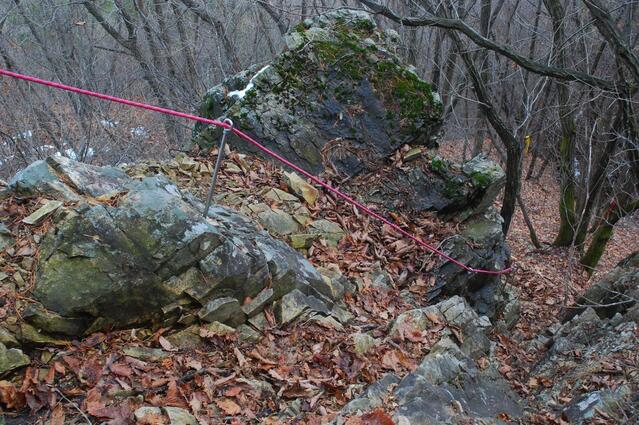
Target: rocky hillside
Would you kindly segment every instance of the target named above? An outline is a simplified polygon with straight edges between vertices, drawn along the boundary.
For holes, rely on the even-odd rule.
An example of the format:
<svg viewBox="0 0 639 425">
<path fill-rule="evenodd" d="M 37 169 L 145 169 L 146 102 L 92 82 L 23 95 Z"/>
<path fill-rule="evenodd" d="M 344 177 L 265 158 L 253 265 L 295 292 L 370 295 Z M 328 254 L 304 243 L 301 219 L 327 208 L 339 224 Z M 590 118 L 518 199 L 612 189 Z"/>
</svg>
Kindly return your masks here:
<svg viewBox="0 0 639 425">
<path fill-rule="evenodd" d="M 633 423 L 638 406 L 637 254 L 628 258 L 566 311 L 562 320 L 538 316 L 539 330 L 530 339 L 522 337 L 521 322 L 529 326 L 535 311 L 528 296 L 548 287 L 518 278 L 525 265 L 506 278 L 469 273 L 443 260 L 267 160 L 257 158 L 236 140 L 223 165 L 214 205 L 205 217 L 202 203 L 213 168 L 212 158 L 181 155 L 171 161 L 138 163 L 124 168 L 98 167 L 55 156 L 33 164 L 11 178 L 0 199 L 0 423 L 216 424 L 221 423 L 449 424 L 487 423 Z M 202 110 L 212 117 L 227 116 L 291 160 L 297 161 L 372 205 L 375 210 L 471 267 L 497 270 L 508 266 L 511 257 L 494 204 L 503 184 L 503 170 L 482 156 L 458 164 L 436 152 L 437 130 L 441 117 L 436 94 L 393 54 L 393 33 L 378 33 L 370 15 L 338 12 L 304 22 L 288 35 L 288 50 L 265 68 L 249 70 L 210 90 Z M 196 128 L 196 142 L 204 146 L 216 140 L 214 130 Z"/>
</svg>

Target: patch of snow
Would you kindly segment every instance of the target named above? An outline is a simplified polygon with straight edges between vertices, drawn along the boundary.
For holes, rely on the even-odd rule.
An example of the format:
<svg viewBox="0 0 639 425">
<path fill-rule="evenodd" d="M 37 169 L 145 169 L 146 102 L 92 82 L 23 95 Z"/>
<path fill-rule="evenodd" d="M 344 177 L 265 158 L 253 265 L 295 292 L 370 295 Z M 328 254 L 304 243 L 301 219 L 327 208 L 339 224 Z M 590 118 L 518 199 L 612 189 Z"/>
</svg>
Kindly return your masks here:
<svg viewBox="0 0 639 425">
<path fill-rule="evenodd" d="M 29 130 L 22 132 L 17 135 L 16 138 L 26 140 L 26 139 L 30 139 L 33 137 L 33 133 L 32 130 Z"/>
<path fill-rule="evenodd" d="M 102 127 L 109 128 L 116 128 L 119 123 L 118 121 L 114 121 L 106 119 L 101 119 L 99 122 Z"/>
<path fill-rule="evenodd" d="M 74 150 L 70 148 L 64 150 L 64 153 L 59 152 L 59 151 L 54 154 L 57 156 L 64 156 L 68 158 L 73 160 L 77 160 L 77 156 Z"/>
<path fill-rule="evenodd" d="M 576 177 L 580 177 L 581 175 L 581 173 L 579 169 L 579 162 L 575 157 L 574 162 L 574 176 Z"/>
<path fill-rule="evenodd" d="M 185 232 L 182 242 L 188 243 L 197 237 L 205 233 L 210 232 L 210 227 L 204 222 L 199 222 Z"/>
<path fill-rule="evenodd" d="M 130 134 L 136 137 L 140 137 L 145 138 L 149 136 L 149 131 L 143 127 L 136 127 L 130 129 Z"/>
<path fill-rule="evenodd" d="M 254 86 L 254 82 L 257 77 L 263 73 L 266 69 L 270 67 L 270 65 L 268 65 L 264 67 L 253 76 L 250 80 L 247 86 L 242 90 L 238 90 L 232 91 L 228 93 L 227 97 L 235 97 L 239 99 L 243 99 L 249 90 L 250 91 Z"/>
<path fill-rule="evenodd" d="M 63 156 L 68 158 L 72 160 L 78 160 L 78 156 L 74 150 L 70 148 L 63 150 L 63 153 L 59 151 L 55 153 L 55 156 L 63 157 Z M 95 155 L 95 151 L 93 148 L 89 147 L 86 154 L 85 159 L 87 159 L 94 156 Z"/>
</svg>

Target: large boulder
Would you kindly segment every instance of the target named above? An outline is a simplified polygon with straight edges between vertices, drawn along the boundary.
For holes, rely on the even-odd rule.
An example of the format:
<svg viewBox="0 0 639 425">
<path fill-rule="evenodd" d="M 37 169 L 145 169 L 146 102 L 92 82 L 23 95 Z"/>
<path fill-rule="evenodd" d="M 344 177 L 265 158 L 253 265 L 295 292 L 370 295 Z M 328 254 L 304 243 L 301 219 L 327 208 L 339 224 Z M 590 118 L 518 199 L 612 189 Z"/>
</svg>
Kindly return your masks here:
<svg viewBox="0 0 639 425">
<path fill-rule="evenodd" d="M 438 95 L 429 84 L 418 77 L 412 68 L 402 63 L 395 53 L 397 33 L 381 33 L 372 17 L 367 12 L 339 10 L 306 20 L 294 28 L 286 37 L 288 49 L 266 66 L 253 67 L 210 89 L 199 112 L 207 118 L 231 118 L 238 127 L 263 142 L 266 146 L 315 174 L 326 170 L 350 176 L 362 171 L 375 169 L 379 160 L 384 159 L 405 143 L 435 147 L 442 119 L 442 106 Z M 217 142 L 220 129 L 196 125 L 195 141 L 205 148 Z M 260 153 L 244 142 L 235 145 L 238 149 Z"/>
<path fill-rule="evenodd" d="M 266 66 L 254 67 L 228 79 L 208 92 L 200 113 L 209 118 L 231 118 L 237 126 L 279 154 L 314 173 L 327 172 L 343 177 L 343 187 L 367 203 L 379 205 L 381 209 L 415 213 L 434 211 L 463 223 L 464 233 L 450 239 L 444 247 L 448 253 L 475 268 L 503 269 L 508 261 L 509 253 L 501 227 L 501 219 L 491 207 L 505 183 L 505 174 L 500 166 L 480 155 L 459 165 L 434 154 L 442 118 L 442 109 L 436 93 L 393 53 L 395 47 L 393 33 L 380 33 L 371 16 L 365 12 L 339 10 L 306 20 L 294 28 L 286 37 L 288 49 Z M 501 285 L 500 277 L 468 273 L 447 262 L 436 270 L 437 283 L 430 297 L 462 295 L 481 313 L 494 318 L 505 316 L 504 325 L 509 328 L 517 319 L 516 293 Z M 259 220 L 275 233 L 288 236 L 296 247 L 307 248 L 312 242 L 314 233 L 334 233 L 333 244 L 337 244 L 343 234 L 327 229 L 305 230 L 285 211 L 265 209 L 259 213 Z M 221 129 L 196 125 L 194 140 L 204 148 L 216 143 Z M 243 141 L 234 145 L 240 150 L 253 151 L 252 147 Z"/>
<path fill-rule="evenodd" d="M 132 179 L 115 169 L 96 167 L 60 158 L 49 158 L 28 168 L 11 181 L 11 187 L 24 195 L 47 195 L 66 201 L 66 205 L 56 213 L 53 224 L 42 241 L 33 296 L 45 308 L 31 307 L 25 316 L 26 320 L 47 332 L 68 335 L 108 328 L 119 328 L 156 321 L 165 325 L 173 323 L 201 308 L 199 316 L 206 321 L 211 318 L 236 326 L 244 322 L 248 316 L 239 306 L 269 288 L 268 302 L 275 301 L 295 289 L 330 306 L 331 289 L 309 262 L 287 245 L 260 230 L 245 217 L 229 209 L 213 204 L 207 217 L 202 217 L 203 205 L 191 195 L 178 189 L 172 182 L 162 176 L 148 177 L 141 180 Z M 260 308 L 251 308 L 248 315 L 258 315 Z M 47 180 L 38 180 L 44 174 Z"/>
<path fill-rule="evenodd" d="M 430 210 L 453 214 L 463 219 L 490 206 L 505 184 L 505 174 L 497 164 L 480 155 L 462 164 L 455 164 L 429 152 L 429 148 L 436 148 L 442 117 L 442 107 L 436 92 L 396 56 L 396 33 L 379 31 L 372 17 L 367 12 L 338 10 L 301 22 L 286 37 L 288 49 L 266 66 L 254 66 L 228 79 L 209 90 L 201 106 L 200 114 L 209 118 L 231 118 L 237 127 L 258 139 L 265 146 L 315 174 L 325 171 L 344 177 L 350 191 L 360 194 L 364 200 L 393 209 Z M 211 147 L 220 137 L 220 128 L 198 124 L 194 128 L 194 141 L 203 148 Z M 398 150 L 411 146 L 400 167 L 390 161 Z M 242 140 L 233 145 L 240 150 L 263 154 Z"/>
</svg>

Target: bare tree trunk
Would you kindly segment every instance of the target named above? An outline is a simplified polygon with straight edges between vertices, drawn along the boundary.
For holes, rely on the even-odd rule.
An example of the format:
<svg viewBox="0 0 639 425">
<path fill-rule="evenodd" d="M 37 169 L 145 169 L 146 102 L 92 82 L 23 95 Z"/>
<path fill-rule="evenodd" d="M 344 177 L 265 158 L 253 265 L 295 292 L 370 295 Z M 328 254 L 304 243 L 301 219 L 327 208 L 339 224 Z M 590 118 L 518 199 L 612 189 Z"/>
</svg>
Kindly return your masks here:
<svg viewBox="0 0 639 425">
<path fill-rule="evenodd" d="M 186 65 L 186 70 L 185 74 L 195 95 L 199 97 L 202 89 L 198 74 L 192 49 L 187 40 L 187 35 L 182 16 L 177 6 L 173 0 L 167 0 L 171 7 L 178 35 L 180 50 L 182 51 Z"/>
<path fill-rule="evenodd" d="M 542 247 L 541 243 L 540 243 L 532 222 L 528 214 L 527 209 L 523 200 L 520 194 L 517 194 L 517 200 L 523 217 L 526 225 L 529 231 L 529 235 L 532 242 L 536 249 L 541 249 Z"/>
<path fill-rule="evenodd" d="M 559 150 L 560 154 L 559 162 L 560 168 L 560 227 L 553 245 L 558 246 L 568 246 L 573 243 L 576 227 L 576 218 L 575 171 L 574 166 L 576 129 L 573 117 L 573 111 L 570 105 L 570 90 L 567 83 L 558 82 L 559 115 L 562 133 Z M 553 38 L 554 54 L 559 67 L 566 67 L 566 57 L 564 48 L 565 36 L 565 11 L 559 0 L 544 0 L 546 8 L 551 16 L 553 29 Z"/>
<path fill-rule="evenodd" d="M 513 217 L 520 188 L 521 160 L 522 158 L 522 148 L 520 143 L 518 143 L 513 133 L 509 130 L 504 122 L 496 112 L 495 108 L 492 104 L 487 90 L 479 73 L 475 67 L 470 54 L 464 50 L 458 34 L 451 31 L 448 34 L 454 42 L 466 67 L 474 86 L 476 95 L 487 118 L 502 141 L 506 149 L 506 181 L 503 201 L 501 211 L 501 215 L 503 219 L 503 232 L 507 234 Z"/>
<path fill-rule="evenodd" d="M 482 109 L 478 107 L 476 117 L 476 123 L 477 129 L 473 146 L 472 155 L 473 157 L 481 153 L 486 133 L 485 130 L 486 124 L 484 115 Z M 485 37 L 487 37 L 489 33 L 489 29 L 492 7 L 492 0 L 481 0 L 480 17 L 480 34 Z M 480 75 L 484 84 L 487 84 L 487 68 L 488 52 L 482 49 L 477 52 L 477 60 L 479 63 L 479 69 Z"/>
<path fill-rule="evenodd" d="M 281 35 L 284 35 L 288 31 L 288 27 L 284 21 L 281 13 L 278 13 L 274 7 L 266 0 L 264 1 L 258 1 L 257 4 L 258 5 L 267 12 L 267 13 L 276 24 L 278 28 Z"/>
<path fill-rule="evenodd" d="M 582 211 L 581 218 L 578 226 L 576 230 L 575 245 L 581 248 L 586 238 L 587 232 L 592 216 L 598 195 L 602 188 L 605 180 L 605 175 L 608 165 L 613 154 L 616 149 L 618 143 L 619 135 L 614 135 L 606 144 L 605 148 L 601 153 L 590 178 L 589 189 L 586 197 L 586 201 Z M 622 116 L 626 114 L 624 110 L 623 102 L 620 101 L 619 121 L 623 120 Z"/>
<path fill-rule="evenodd" d="M 241 63 L 231 40 L 226 33 L 223 23 L 220 20 L 208 13 L 204 7 L 198 4 L 193 0 L 179 0 L 187 7 L 201 18 L 205 22 L 213 27 L 219 39 L 224 47 L 224 50 L 227 57 L 231 62 L 231 68 L 232 72 L 239 72 L 242 68 Z"/>
</svg>

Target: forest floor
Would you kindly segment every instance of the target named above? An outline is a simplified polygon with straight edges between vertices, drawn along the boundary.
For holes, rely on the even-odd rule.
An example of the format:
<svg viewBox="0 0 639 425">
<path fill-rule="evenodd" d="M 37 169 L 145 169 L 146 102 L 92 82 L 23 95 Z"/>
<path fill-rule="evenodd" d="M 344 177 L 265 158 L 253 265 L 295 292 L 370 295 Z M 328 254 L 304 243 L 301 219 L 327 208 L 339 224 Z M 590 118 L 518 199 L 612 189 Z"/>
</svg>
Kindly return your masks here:
<svg viewBox="0 0 639 425">
<path fill-rule="evenodd" d="M 345 305 L 356 318 L 355 324 L 343 327 L 320 321 L 299 322 L 285 328 L 277 328 L 273 320 L 258 343 L 241 343 L 235 336 L 205 335 L 207 350 L 177 350 L 164 337 L 170 329 L 148 330 L 144 329 L 94 334 L 81 341 L 63 343 L 56 348 L 40 347 L 31 353 L 32 365 L 11 381 L 0 381 L 0 408 L 7 409 L 6 423 L 91 423 L 126 424 L 132 420 L 132 412 L 141 406 L 174 406 L 187 409 L 203 423 L 293 423 L 274 416 L 290 410 L 295 399 L 305 419 L 302 423 L 316 424 L 328 422 L 346 402 L 387 371 L 404 374 L 414 369 L 439 337 L 437 328 L 404 342 L 386 340 L 364 356 L 355 355 L 352 334 L 365 330 L 382 339 L 387 335 L 389 322 L 411 307 L 399 295 L 399 286 L 418 294 L 429 282 L 419 271 L 438 260 L 412 246 L 388 229 L 370 222 L 324 193 L 311 211 L 313 218 L 325 218 L 339 223 L 349 234 L 336 250 L 318 242 L 306 253 L 312 263 L 324 266 L 337 265 L 346 277 L 364 277 L 364 289 L 346 296 Z M 594 279 L 590 280 L 567 250 L 549 247 L 538 251 L 529 243 L 528 230 L 518 210 L 508 237 L 515 269 L 506 281 L 520 289 L 521 319 L 509 336 L 493 335 L 503 375 L 522 397 L 534 392 L 528 374 L 535 361 L 545 353 L 529 351 L 527 343 L 558 318 L 561 307 L 634 250 L 639 250 L 637 217 L 619 223 Z M 234 153 L 226 161 L 221 178 L 221 192 L 241 192 L 260 201 L 260 188 L 283 187 L 282 171 L 261 159 L 248 161 Z M 550 170 L 538 181 L 525 181 L 521 192 L 541 241 L 548 247 L 557 229 L 558 186 Z M 0 203 L 0 213 L 9 219 L 11 231 L 22 238 L 14 255 L 3 254 L 0 270 L 9 275 L 29 256 L 37 258 L 36 240 L 46 229 L 46 224 L 37 229 L 24 229 L 19 220 L 38 206 L 34 203 L 22 203 L 9 199 Z M 194 162 L 189 170 L 174 162 L 134 167 L 130 173 L 162 171 L 174 178 L 182 188 L 206 188 L 208 174 L 195 171 L 212 167 L 210 162 Z M 453 224 L 439 222 L 433 214 L 418 217 L 393 216 L 401 224 L 435 244 L 456 231 Z M 28 289 L 13 291 L 0 288 L 5 301 L 0 307 L 0 319 L 16 317 L 28 298 Z M 366 286 L 366 276 L 380 261 L 397 286 L 388 291 Z M 562 420 L 550 412 L 535 412 L 523 423 L 560 424 Z M 353 419 L 349 424 L 384 423 L 384 412 L 369 420 Z M 150 415 L 137 423 L 166 424 L 168 418 Z M 460 154 L 453 146 L 442 146 L 443 156 Z M 16 409 L 30 409 L 35 415 L 15 414 Z M 605 419 L 596 418 L 594 423 L 605 424 Z M 408 269 L 410 278 L 400 277 Z M 23 280 L 31 282 L 31 274 Z"/>
</svg>

